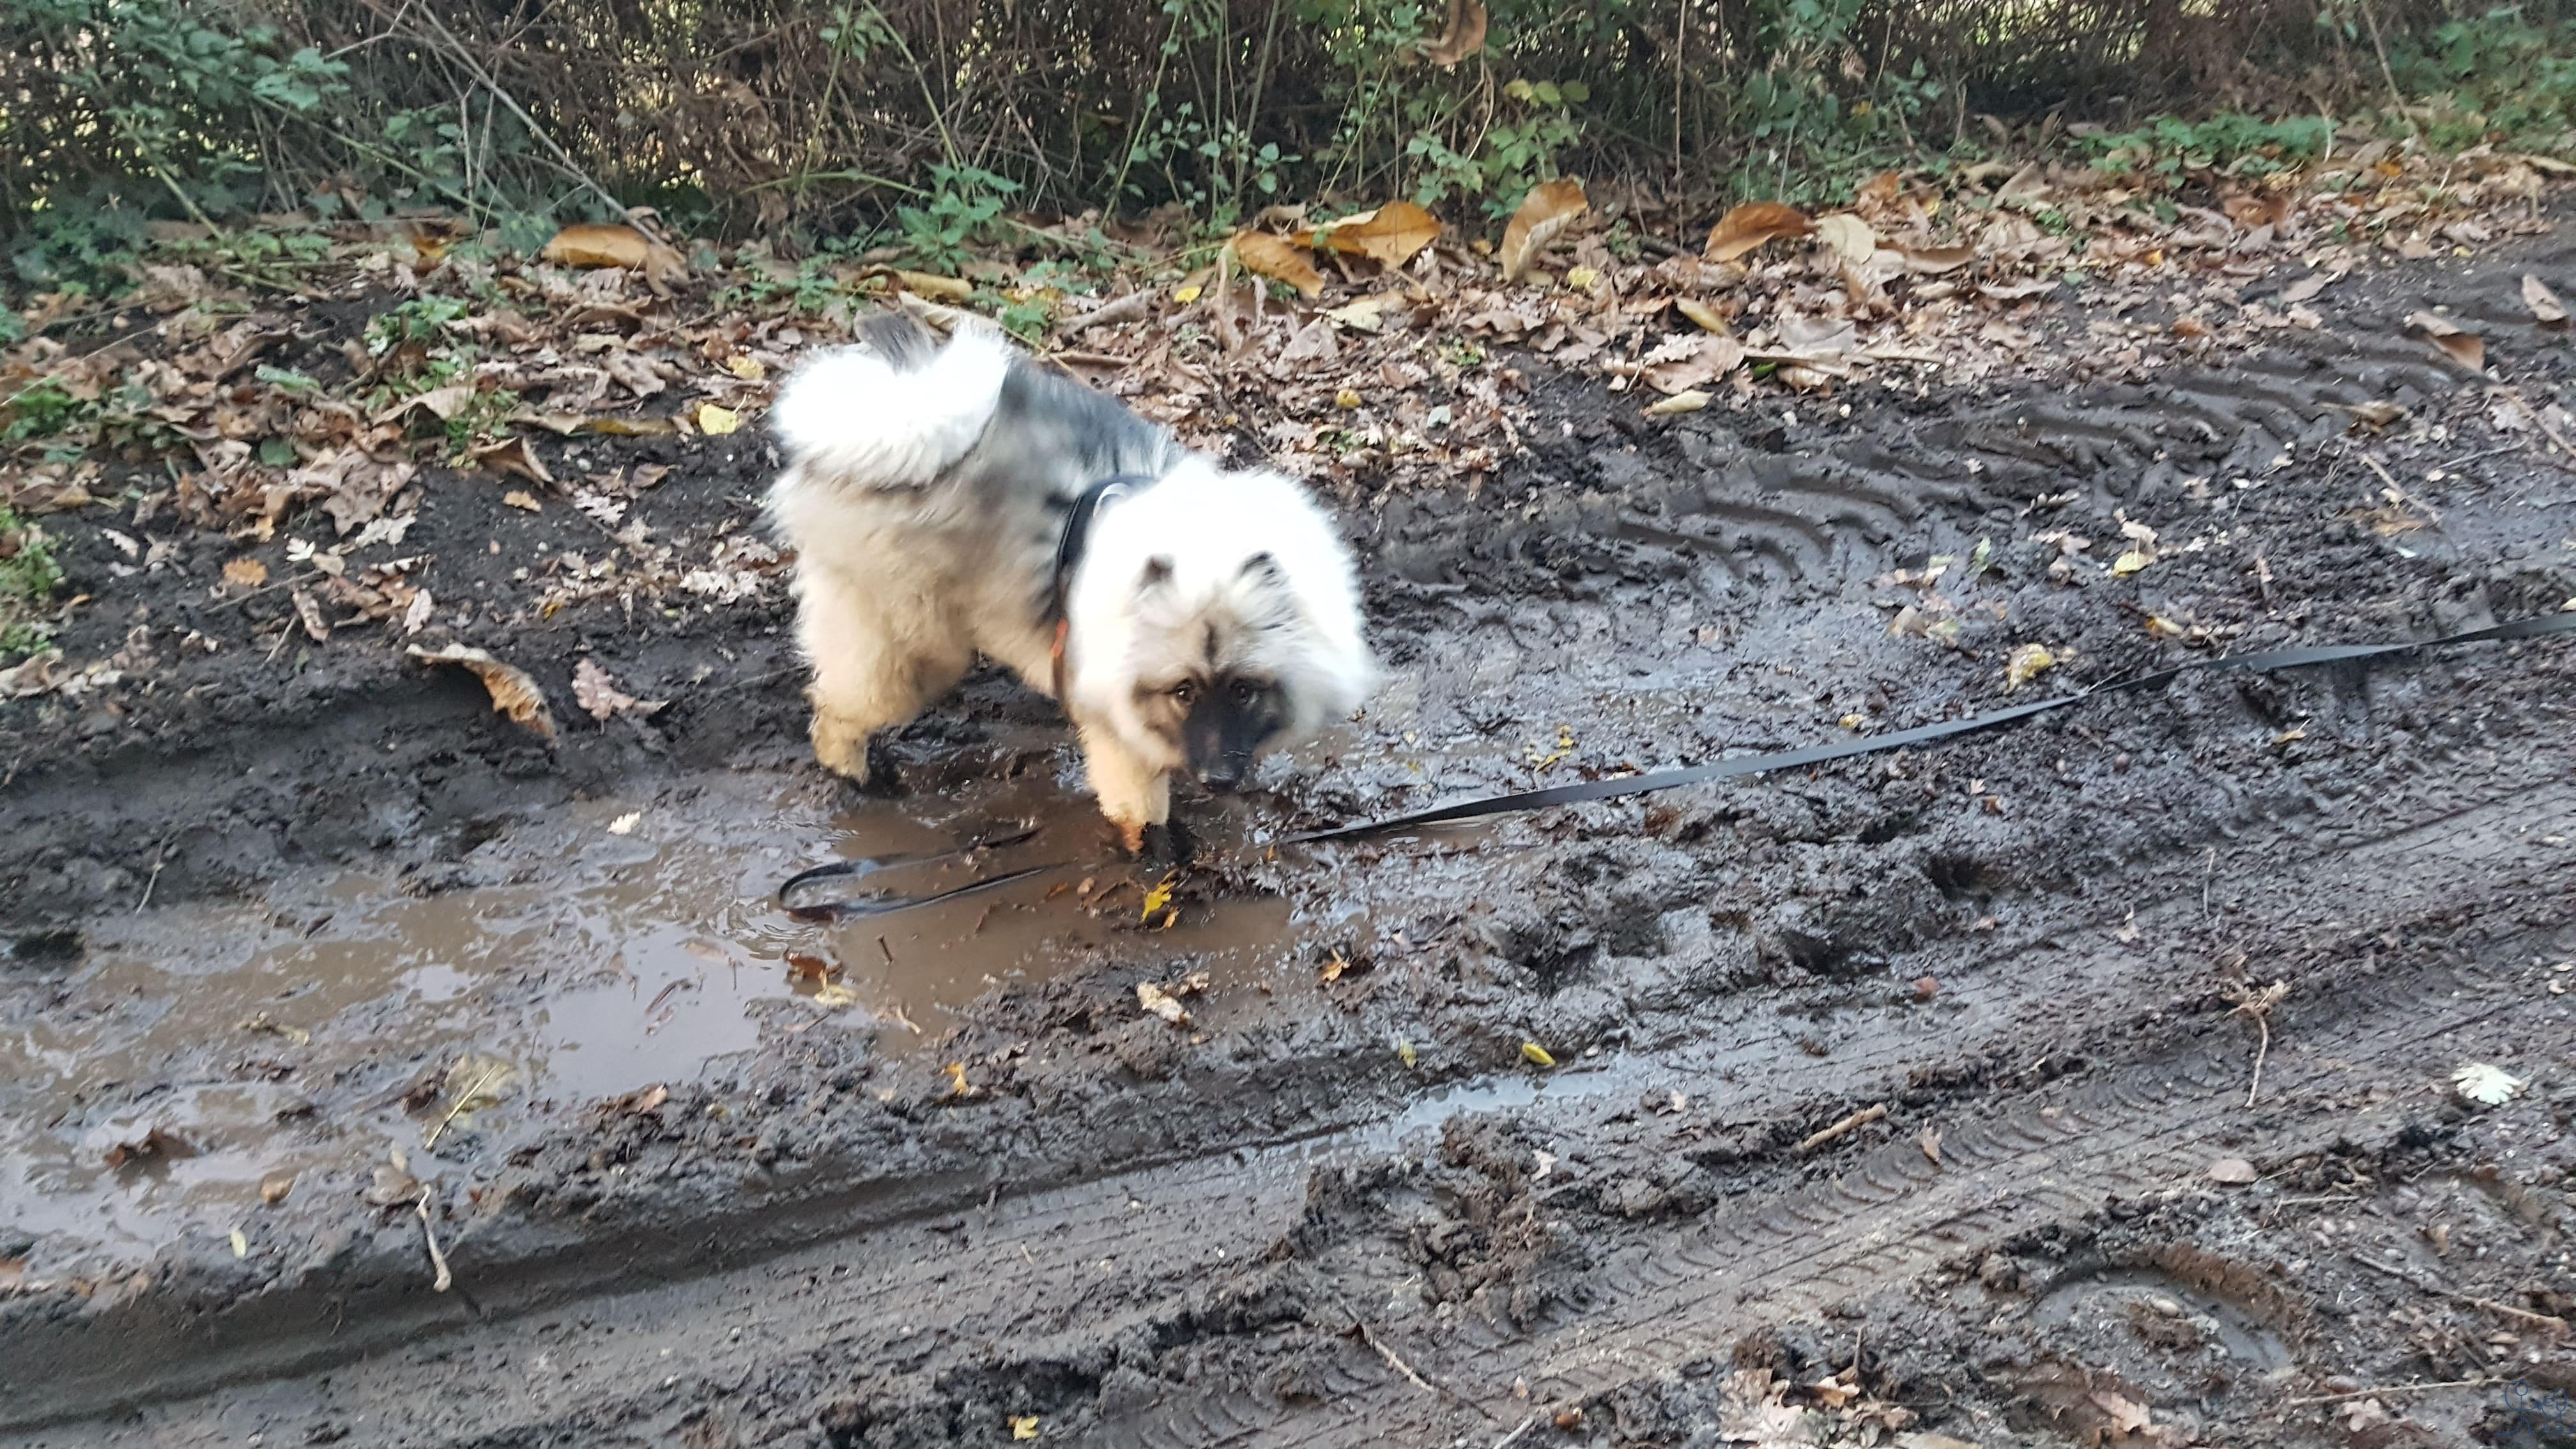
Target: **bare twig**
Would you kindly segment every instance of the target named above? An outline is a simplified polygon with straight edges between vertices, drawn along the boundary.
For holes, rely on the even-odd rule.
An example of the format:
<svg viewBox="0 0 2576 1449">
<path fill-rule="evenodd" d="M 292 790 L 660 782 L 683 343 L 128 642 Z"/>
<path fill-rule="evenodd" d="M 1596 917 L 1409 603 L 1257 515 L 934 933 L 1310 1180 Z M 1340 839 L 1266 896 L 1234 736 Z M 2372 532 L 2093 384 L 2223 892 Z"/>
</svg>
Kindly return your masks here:
<svg viewBox="0 0 2576 1449">
<path fill-rule="evenodd" d="M 1544 1416 L 1541 1412 L 1533 1411 L 1495 1443 L 1492 1449 L 1506 1449 L 1523 1438 L 1527 1433 L 1541 1422 Z"/>
<path fill-rule="evenodd" d="M 1078 334 L 1097 327 L 1114 325 L 1139 319 L 1146 315 L 1153 296 L 1149 291 L 1139 290 L 1127 294 L 1068 322 L 1063 329 L 1069 334 Z"/>
<path fill-rule="evenodd" d="M 1794 1150 L 1801 1154 L 1837 1140 L 1862 1126 L 1883 1119 L 1887 1114 L 1887 1107 L 1882 1103 L 1858 1110 L 1801 1141 Z"/>
<path fill-rule="evenodd" d="M 2268 1053 L 2268 1014 L 2287 994 L 2290 988 L 2287 980 L 2277 980 L 2269 986 L 2257 989 L 2242 980 L 2233 980 L 2224 988 L 2225 996 L 2234 1003 L 2231 1015 L 2245 1015 L 2254 1021 L 2260 1034 L 2246 1105 L 2249 1109 L 2254 1106 L 2259 1092 L 2261 1072 Z"/>
<path fill-rule="evenodd" d="M 2289 1400 L 2287 1406 L 2296 1407 L 2314 1406 L 2370 1397 L 2386 1397 L 2448 1389 L 2492 1386 L 2512 1381 L 2499 1376 L 2442 1382 L 2389 1385 Z"/>
<path fill-rule="evenodd" d="M 2349 1255 L 2356 1263 L 2401 1281 L 2421 1291 L 2468 1305 L 2542 1329 L 2556 1336 L 2564 1336 L 2569 1325 L 2562 1318 L 2517 1307 L 2456 1290 L 2423 1279 L 2401 1265 L 2380 1261 L 2357 1252 Z"/>
<path fill-rule="evenodd" d="M 1422 1391 L 1439 1396 L 1444 1392 L 1425 1378 L 1370 1329 L 1364 1321 L 1354 1318 L 1353 1323 L 1354 1330 L 1360 1339 L 1409 1382 Z"/>
<path fill-rule="evenodd" d="M 508 1072 L 506 1065 L 496 1062 L 487 1066 L 471 1085 L 457 1093 L 448 1111 L 429 1133 L 423 1143 L 423 1150 L 433 1149 L 445 1130 L 476 1101 L 483 1096 L 486 1090 L 498 1079 L 506 1079 Z M 655 1006 L 661 1000 L 657 996 Z"/>
<path fill-rule="evenodd" d="M 452 1287 L 453 1279 L 449 1264 L 435 1235 L 430 1207 L 433 1190 L 424 1185 L 417 1206 L 417 1214 L 422 1224 L 427 1251 L 434 1270 L 433 1292 L 444 1293 Z"/>
</svg>

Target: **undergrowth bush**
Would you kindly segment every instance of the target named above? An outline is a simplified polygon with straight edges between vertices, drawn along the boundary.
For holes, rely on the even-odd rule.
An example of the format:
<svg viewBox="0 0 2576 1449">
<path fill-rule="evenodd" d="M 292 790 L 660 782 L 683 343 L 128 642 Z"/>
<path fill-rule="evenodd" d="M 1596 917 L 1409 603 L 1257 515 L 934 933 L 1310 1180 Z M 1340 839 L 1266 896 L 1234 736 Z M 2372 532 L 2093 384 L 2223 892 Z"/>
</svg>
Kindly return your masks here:
<svg viewBox="0 0 2576 1449">
<path fill-rule="evenodd" d="M 10 0 L 0 10 L 0 248 L 19 287 L 50 290 L 112 283 L 148 237 L 200 249 L 199 261 L 238 278 L 281 284 L 309 259 L 243 225 L 265 212 L 377 221 L 435 209 L 529 247 L 557 224 L 648 204 L 680 232 L 768 236 L 789 253 L 884 248 L 938 269 L 1030 237 L 1022 215 L 1180 207 L 1200 227 L 1232 226 L 1271 202 L 1407 196 L 1457 216 L 1506 213 L 1534 183 L 1560 173 L 1637 180 L 1683 197 L 1829 197 L 1895 159 L 2084 131 L 2087 155 L 2143 169 L 2299 163 L 2314 156 L 2328 117 L 2382 109 L 2437 145 L 2498 139 L 2562 148 L 2576 107 L 2576 33 L 2561 1 L 2503 8 L 2457 0 L 1595 0 L 1583 5 L 1487 0 L 1483 45 L 1451 67 L 1424 54 L 1452 19 L 1445 0 L 1065 0 L 504 0 L 403 7 L 377 0 Z"/>
</svg>

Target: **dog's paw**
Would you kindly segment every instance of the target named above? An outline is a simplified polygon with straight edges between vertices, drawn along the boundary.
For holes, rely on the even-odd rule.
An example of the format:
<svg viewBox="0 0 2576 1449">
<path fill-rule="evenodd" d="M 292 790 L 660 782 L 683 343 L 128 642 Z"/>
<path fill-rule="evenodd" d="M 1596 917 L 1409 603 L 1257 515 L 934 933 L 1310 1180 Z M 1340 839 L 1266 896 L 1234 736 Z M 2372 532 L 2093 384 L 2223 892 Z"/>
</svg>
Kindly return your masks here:
<svg viewBox="0 0 2576 1449">
<path fill-rule="evenodd" d="M 1194 853 L 1194 841 L 1177 821 L 1139 824 L 1112 821 L 1112 825 L 1117 833 L 1124 853 L 1144 864 L 1159 867 L 1176 867 L 1188 863 Z"/>
<path fill-rule="evenodd" d="M 869 783 L 871 776 L 869 754 L 870 732 L 832 716 L 817 714 L 812 721 L 809 734 L 816 760 L 827 769 L 861 785 Z"/>
</svg>

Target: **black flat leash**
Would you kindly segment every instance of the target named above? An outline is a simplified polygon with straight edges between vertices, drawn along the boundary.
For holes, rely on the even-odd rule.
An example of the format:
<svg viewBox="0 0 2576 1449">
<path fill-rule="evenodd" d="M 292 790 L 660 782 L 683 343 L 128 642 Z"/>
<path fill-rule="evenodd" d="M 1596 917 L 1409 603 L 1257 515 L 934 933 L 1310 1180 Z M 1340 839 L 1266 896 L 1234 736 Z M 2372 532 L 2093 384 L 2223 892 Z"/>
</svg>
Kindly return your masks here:
<svg viewBox="0 0 2576 1449">
<path fill-rule="evenodd" d="M 2576 633 L 2576 609 L 2426 640 L 2377 644 L 2298 646 L 2190 661 L 2106 682 L 2080 691 L 1946 722 L 1828 744 L 1729 759 L 1703 765 L 1478 798 L 1392 817 L 1317 830 L 1280 839 L 1274 845 L 1291 846 L 1348 840 L 1555 806 L 1625 798 L 1688 785 L 1753 776 L 1893 750 L 2007 726 L 2108 695 L 2156 688 L 2195 671 L 2269 672 L 2381 658 L 2393 654 Z M 840 861 L 800 873 L 779 887 L 779 904 L 799 920 L 820 921 L 880 915 L 935 904 L 1071 866 L 1073 862 L 1022 868 L 918 897 L 886 896 L 797 907 L 788 904 L 788 894 L 809 881 L 839 877 L 866 878 L 883 870 L 953 858 L 1026 840 L 1038 833 L 1033 829 L 943 853 Z"/>
<path fill-rule="evenodd" d="M 1052 634 L 1051 651 L 1052 682 L 1057 703 L 1063 704 L 1066 692 L 1066 662 L 1070 630 L 1069 597 L 1072 579 L 1087 549 L 1088 536 L 1101 509 L 1134 490 L 1148 485 L 1155 480 L 1144 474 L 1114 474 L 1095 481 L 1073 500 L 1059 537 L 1050 576 L 1047 618 Z"/>
</svg>

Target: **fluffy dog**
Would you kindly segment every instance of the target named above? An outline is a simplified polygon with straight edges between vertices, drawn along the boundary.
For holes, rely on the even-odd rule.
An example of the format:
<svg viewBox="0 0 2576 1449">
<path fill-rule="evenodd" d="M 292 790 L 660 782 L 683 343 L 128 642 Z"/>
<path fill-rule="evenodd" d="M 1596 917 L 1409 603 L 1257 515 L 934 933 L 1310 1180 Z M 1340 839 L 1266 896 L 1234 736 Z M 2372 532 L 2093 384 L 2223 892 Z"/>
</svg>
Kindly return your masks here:
<svg viewBox="0 0 2576 1449">
<path fill-rule="evenodd" d="M 1378 673 L 1362 632 L 1354 561 L 1331 521 L 1291 479 L 1270 470 L 1227 472 L 1111 399 L 1036 365 L 985 325 L 963 325 L 944 346 L 911 317 L 885 313 L 862 324 L 857 346 L 826 352 L 790 377 L 771 416 L 788 463 L 768 497 L 773 524 L 795 553 L 799 645 L 813 669 L 811 742 L 820 763 L 865 782 L 869 738 L 906 722 L 959 681 L 980 652 L 1058 700 L 1075 726 L 1099 805 L 1131 852 L 1169 818 L 1170 775 L 1184 769 L 1216 793 L 1240 787 L 1264 750 L 1290 744 L 1361 705 Z"/>
</svg>

